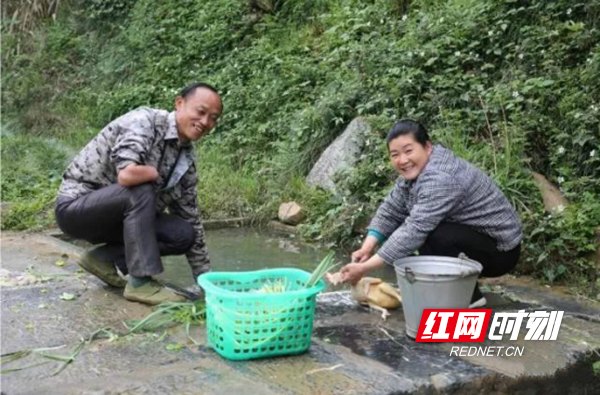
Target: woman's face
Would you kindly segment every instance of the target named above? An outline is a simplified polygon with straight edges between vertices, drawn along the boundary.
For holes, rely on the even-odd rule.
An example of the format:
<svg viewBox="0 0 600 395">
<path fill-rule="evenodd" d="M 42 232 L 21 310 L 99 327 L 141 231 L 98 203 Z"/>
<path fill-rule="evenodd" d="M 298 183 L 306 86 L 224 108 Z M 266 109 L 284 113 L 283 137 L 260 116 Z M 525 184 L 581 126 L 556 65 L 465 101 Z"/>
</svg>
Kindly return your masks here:
<svg viewBox="0 0 600 395">
<path fill-rule="evenodd" d="M 413 180 L 417 178 L 427 163 L 432 151 L 432 144 L 428 141 L 425 147 L 415 140 L 411 133 L 406 135 L 402 135 L 394 139 L 389 144 L 390 158 L 393 166 L 399 174 L 407 180 Z"/>
</svg>

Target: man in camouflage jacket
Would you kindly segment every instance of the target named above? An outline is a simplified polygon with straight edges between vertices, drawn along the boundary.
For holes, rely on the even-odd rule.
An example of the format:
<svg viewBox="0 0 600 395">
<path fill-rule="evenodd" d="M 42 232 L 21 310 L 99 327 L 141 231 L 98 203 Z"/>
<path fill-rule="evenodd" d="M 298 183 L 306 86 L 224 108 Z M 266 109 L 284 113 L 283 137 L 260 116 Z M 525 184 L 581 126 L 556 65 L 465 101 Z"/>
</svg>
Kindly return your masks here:
<svg viewBox="0 0 600 395">
<path fill-rule="evenodd" d="M 182 300 L 179 296 L 155 282 L 151 277 L 163 272 L 160 255 L 185 254 L 195 277 L 209 270 L 209 258 L 205 243 L 204 231 L 197 205 L 195 153 L 192 143 L 207 135 L 216 125 L 222 110 L 221 98 L 213 87 L 200 83 L 187 86 L 176 99 L 174 112 L 141 107 L 128 113 L 111 122 L 75 157 L 64 174 L 57 201 L 56 214 L 58 224 L 62 231 L 75 238 L 83 239 L 95 244 L 106 243 L 85 254 L 80 263 L 82 267 L 111 285 L 125 288 L 124 295 L 127 299 L 150 304 Z M 129 282 L 119 276 L 116 267 L 124 274 L 129 274 Z"/>
</svg>

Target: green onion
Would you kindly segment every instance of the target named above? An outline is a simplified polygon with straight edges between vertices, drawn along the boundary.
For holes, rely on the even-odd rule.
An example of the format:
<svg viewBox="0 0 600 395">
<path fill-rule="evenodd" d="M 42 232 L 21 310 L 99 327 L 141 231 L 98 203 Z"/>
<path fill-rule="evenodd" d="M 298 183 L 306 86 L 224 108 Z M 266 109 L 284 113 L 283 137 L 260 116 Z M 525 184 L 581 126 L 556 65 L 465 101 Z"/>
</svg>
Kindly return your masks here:
<svg viewBox="0 0 600 395">
<path fill-rule="evenodd" d="M 285 293 L 288 289 L 287 278 L 280 278 L 274 281 L 266 281 L 261 288 L 256 291 L 258 293 L 263 293 L 267 294 L 276 293 Z"/>
<path fill-rule="evenodd" d="M 325 274 L 340 264 L 334 264 L 335 253 L 332 251 L 325 257 L 313 272 L 310 278 L 305 285 L 305 288 L 309 288 L 314 286 Z"/>
<path fill-rule="evenodd" d="M 135 332 L 152 331 L 163 329 L 181 324 L 185 325 L 186 331 L 190 340 L 195 344 L 198 343 L 189 336 L 189 330 L 192 325 L 199 325 L 203 323 L 205 319 L 206 308 L 203 300 L 198 300 L 193 302 L 169 302 L 161 303 L 154 312 L 150 314 L 140 321 L 133 321 L 129 325 L 125 324 L 128 329 L 127 335 Z"/>
</svg>

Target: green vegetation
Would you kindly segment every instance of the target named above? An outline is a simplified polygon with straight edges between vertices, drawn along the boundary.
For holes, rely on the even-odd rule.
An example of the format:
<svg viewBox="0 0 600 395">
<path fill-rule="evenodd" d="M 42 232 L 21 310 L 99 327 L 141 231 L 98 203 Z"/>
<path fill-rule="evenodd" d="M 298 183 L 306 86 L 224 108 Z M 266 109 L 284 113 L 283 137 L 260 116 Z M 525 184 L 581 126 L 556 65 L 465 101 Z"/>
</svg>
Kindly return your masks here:
<svg viewBox="0 0 600 395">
<path fill-rule="evenodd" d="M 592 366 L 593 367 L 594 375 L 596 376 L 600 376 L 600 360 L 595 362 L 594 362 Z"/>
<path fill-rule="evenodd" d="M 323 277 L 327 273 L 340 265 L 335 263 L 335 252 L 331 251 L 327 255 L 315 268 L 312 273 L 310 278 L 306 282 L 304 288 L 307 289 L 314 287 Z M 268 280 L 264 283 L 262 287 L 255 292 L 260 293 L 268 294 L 275 293 L 283 293 L 292 290 L 296 290 L 291 286 L 294 284 L 289 284 L 286 276 L 272 281 Z"/>
<path fill-rule="evenodd" d="M 45 139 L 37 136 L 23 133 L 9 134 L 5 132 L 7 128 L 3 128 L 1 150 L 2 165 L 1 184 L 2 201 L 14 203 L 9 211 L 2 214 L 2 227 L 15 230 L 36 229 L 46 226 L 54 222 L 53 210 L 52 210 L 58 187 L 70 153 L 64 148 L 58 140 Z"/>
<path fill-rule="evenodd" d="M 190 336 L 190 328 L 194 326 L 204 325 L 206 314 L 206 308 L 204 300 L 196 300 L 198 301 L 174 302 L 164 302 L 157 306 L 156 310 L 140 321 L 130 323 L 128 332 L 123 336 L 138 332 L 164 330 L 177 325 L 184 325 L 186 334 L 189 340 L 196 345 L 200 344 Z"/>
<path fill-rule="evenodd" d="M 317 284 L 317 282 L 321 280 L 325 274 L 329 272 L 338 265 L 335 262 L 335 252 L 331 251 L 320 263 L 315 269 L 309 279 L 306 283 L 305 287 L 308 288 L 312 287 Z"/>
<path fill-rule="evenodd" d="M 600 217 L 600 1 L 450 0 L 370 0 L 286 0 L 253 2 L 246 0 L 196 0 L 155 2 L 150 0 L 73 0 L 57 3 L 46 0 L 33 0 L 34 8 L 14 2 L 2 5 L 2 112 L 2 200 L 15 203 L 14 209 L 2 218 L 3 229 L 31 229 L 51 223 L 52 200 L 67 160 L 109 120 L 141 104 L 170 109 L 179 88 L 199 79 L 213 84 L 223 92 L 225 113 L 218 129 L 199 146 L 200 198 L 205 217 L 250 215 L 260 220 L 273 216 L 281 200 L 294 199 L 308 209 L 308 219 L 302 230 L 306 237 L 346 248 L 358 240 L 354 229 L 372 214 L 394 179 L 382 138 L 394 120 L 403 117 L 419 118 L 428 126 L 434 138 L 490 173 L 518 208 L 527 229 L 521 270 L 551 282 L 567 280 L 587 292 L 597 292 L 596 266 L 589 256 L 596 246 L 594 239 Z M 325 147 L 357 116 L 367 117 L 373 125 L 362 159 L 353 171 L 340 177 L 338 197 L 308 188 L 302 180 Z M 528 170 L 539 171 L 560 187 L 572 204 L 561 213 L 547 216 Z M 251 3 L 261 4 L 262 10 L 251 7 Z"/>
</svg>

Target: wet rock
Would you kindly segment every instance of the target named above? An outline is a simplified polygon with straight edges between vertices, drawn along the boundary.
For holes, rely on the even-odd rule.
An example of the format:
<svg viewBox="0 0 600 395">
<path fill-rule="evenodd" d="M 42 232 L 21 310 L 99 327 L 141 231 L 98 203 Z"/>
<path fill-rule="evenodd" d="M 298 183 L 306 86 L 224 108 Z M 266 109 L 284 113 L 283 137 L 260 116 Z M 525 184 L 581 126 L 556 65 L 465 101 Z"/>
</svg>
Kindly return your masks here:
<svg viewBox="0 0 600 395">
<path fill-rule="evenodd" d="M 363 118 L 356 118 L 350 123 L 346 129 L 323 153 L 311 170 L 306 180 L 308 184 L 314 187 L 320 187 L 324 189 L 332 191 L 335 189 L 334 176 L 338 172 L 352 167 L 359 157 L 367 134 L 370 130 L 370 124 Z"/>
<path fill-rule="evenodd" d="M 446 374 L 444 373 L 439 373 L 441 374 L 437 374 L 430 376 L 430 380 L 433 386 L 439 391 L 440 391 L 453 384 L 454 380 Z"/>
<path fill-rule="evenodd" d="M 294 202 L 288 202 L 280 205 L 278 214 L 278 218 L 284 223 L 292 225 L 296 225 L 302 221 L 305 217 L 305 213 L 301 206 Z"/>
<path fill-rule="evenodd" d="M 294 235 L 297 233 L 297 229 L 295 227 L 288 225 L 282 223 L 274 220 L 275 221 L 270 221 L 267 225 L 270 229 L 278 233 L 288 235 Z"/>
</svg>

